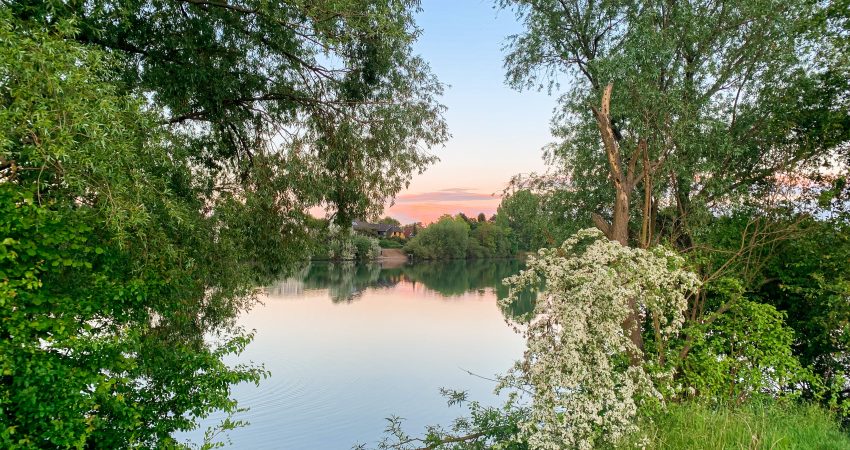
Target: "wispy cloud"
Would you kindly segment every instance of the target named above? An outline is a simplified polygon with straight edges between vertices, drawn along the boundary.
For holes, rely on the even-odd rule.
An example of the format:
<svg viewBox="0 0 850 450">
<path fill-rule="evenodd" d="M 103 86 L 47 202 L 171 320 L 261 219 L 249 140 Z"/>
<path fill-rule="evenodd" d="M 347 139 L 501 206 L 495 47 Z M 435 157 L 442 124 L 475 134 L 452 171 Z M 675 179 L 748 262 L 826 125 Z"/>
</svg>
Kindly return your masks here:
<svg viewBox="0 0 850 450">
<path fill-rule="evenodd" d="M 396 204 L 424 203 L 461 202 L 488 201 L 499 200 L 499 197 L 492 194 L 475 192 L 471 189 L 461 188 L 451 188 L 437 191 L 399 195 L 396 199 Z"/>
<path fill-rule="evenodd" d="M 402 223 L 418 222 L 429 223 L 434 221 L 444 214 L 454 215 L 461 212 L 469 216 L 473 217 L 482 212 L 488 217 L 495 213 L 501 199 L 494 197 L 489 197 L 485 200 L 479 200 L 464 202 L 431 202 L 409 203 L 398 203 L 386 210 L 385 213 L 399 219 Z"/>
</svg>

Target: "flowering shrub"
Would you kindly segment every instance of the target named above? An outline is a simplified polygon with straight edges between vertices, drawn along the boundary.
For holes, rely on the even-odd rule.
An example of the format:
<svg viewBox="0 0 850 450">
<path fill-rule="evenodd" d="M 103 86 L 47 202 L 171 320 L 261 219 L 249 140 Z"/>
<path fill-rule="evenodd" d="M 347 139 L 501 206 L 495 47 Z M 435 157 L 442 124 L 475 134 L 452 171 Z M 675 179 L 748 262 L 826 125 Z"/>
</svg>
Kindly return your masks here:
<svg viewBox="0 0 850 450">
<path fill-rule="evenodd" d="M 355 258 L 356 253 L 356 249 L 352 239 L 350 229 L 344 229 L 337 224 L 331 223 L 328 227 L 328 257 L 332 260 L 351 260 Z"/>
<path fill-rule="evenodd" d="M 638 323 L 653 322 L 655 354 L 662 355 L 667 351 L 666 341 L 677 335 L 683 324 L 688 295 L 696 290 L 699 283 L 696 276 L 682 268 L 684 260 L 672 251 L 661 247 L 648 250 L 629 248 L 604 238 L 598 230 L 585 228 L 571 237 L 559 248 L 541 249 L 536 257 L 529 258 L 527 270 L 506 280 L 511 293 L 503 302 L 512 302 L 523 290 L 534 289 L 544 279 L 546 288 L 540 294 L 533 313 L 527 317 L 527 348 L 523 358 L 502 381 L 502 387 L 514 387 L 531 393 L 532 403 L 528 419 L 519 425 L 520 434 L 532 448 L 547 449 L 575 448 L 586 449 L 615 444 L 636 430 L 635 420 L 641 402 L 663 399 L 656 384 L 664 378 L 663 367 L 656 361 L 634 364 L 635 358 L 643 362 L 644 352 L 630 338 L 623 325 L 630 314 L 639 316 Z"/>
</svg>

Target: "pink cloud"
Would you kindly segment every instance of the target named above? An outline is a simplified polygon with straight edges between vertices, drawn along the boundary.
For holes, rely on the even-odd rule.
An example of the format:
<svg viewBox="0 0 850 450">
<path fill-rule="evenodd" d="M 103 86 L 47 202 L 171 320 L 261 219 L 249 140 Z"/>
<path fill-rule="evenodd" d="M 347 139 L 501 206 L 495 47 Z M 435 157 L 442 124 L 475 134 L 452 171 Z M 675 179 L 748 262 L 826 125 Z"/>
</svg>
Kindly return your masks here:
<svg viewBox="0 0 850 450">
<path fill-rule="evenodd" d="M 403 194 L 396 197 L 395 204 L 386 207 L 383 215 L 394 217 L 404 224 L 419 222 L 427 224 L 446 214 L 455 215 L 461 212 L 472 218 L 483 212 L 488 218 L 494 214 L 501 200 L 499 196 L 492 194 L 476 192 L 470 189 L 456 188 L 450 188 L 437 191 Z M 325 217 L 325 210 L 321 207 L 314 207 L 309 212 L 315 217 Z"/>
<path fill-rule="evenodd" d="M 458 188 L 451 188 L 437 191 L 407 194 L 403 194 L 396 197 L 396 203 L 440 202 L 457 202 L 480 201 L 491 201 L 494 199 L 498 200 L 500 198 L 492 194 L 475 192 L 470 189 Z"/>
<path fill-rule="evenodd" d="M 429 223 L 434 221 L 444 214 L 454 215 L 461 212 L 472 217 L 476 216 L 482 212 L 488 217 L 495 213 L 501 199 L 497 195 L 475 192 L 470 189 L 452 188 L 438 191 L 404 194 L 397 197 L 394 205 L 385 209 L 385 214 L 395 217 L 403 223 L 418 222 Z"/>
</svg>

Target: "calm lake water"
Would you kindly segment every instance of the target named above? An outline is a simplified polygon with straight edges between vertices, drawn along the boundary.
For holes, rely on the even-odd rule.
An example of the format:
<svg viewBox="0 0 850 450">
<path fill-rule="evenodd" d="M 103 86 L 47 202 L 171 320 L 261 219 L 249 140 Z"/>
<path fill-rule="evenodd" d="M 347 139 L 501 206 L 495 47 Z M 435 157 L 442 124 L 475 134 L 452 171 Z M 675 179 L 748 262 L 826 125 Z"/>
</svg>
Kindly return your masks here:
<svg viewBox="0 0 850 450">
<path fill-rule="evenodd" d="M 518 311 L 501 311 L 496 298 L 507 293 L 500 280 L 521 270 L 521 262 L 512 260 L 417 263 L 394 268 L 369 265 L 313 263 L 296 275 L 269 286 L 260 304 L 239 319 L 243 327 L 256 330 L 256 338 L 236 361 L 262 363 L 272 374 L 259 385 L 238 385 L 233 392 L 240 405 L 251 409 L 235 418 L 249 421 L 251 425 L 228 432 L 233 448 L 266 449 L 348 449 L 360 442 L 374 448 L 391 414 L 403 417 L 409 434 L 420 435 L 426 424 L 447 424 L 466 410 L 456 406 L 449 408 L 438 390 L 442 387 L 469 391 L 469 397 L 484 404 L 497 404 L 503 400 L 493 394 L 494 383 L 468 374 L 467 370 L 486 377 L 506 371 L 522 353 L 525 341 L 507 324 L 506 319 L 531 307 L 530 302 L 517 306 Z M 201 441 L 203 429 L 188 436 L 195 442 Z"/>
</svg>

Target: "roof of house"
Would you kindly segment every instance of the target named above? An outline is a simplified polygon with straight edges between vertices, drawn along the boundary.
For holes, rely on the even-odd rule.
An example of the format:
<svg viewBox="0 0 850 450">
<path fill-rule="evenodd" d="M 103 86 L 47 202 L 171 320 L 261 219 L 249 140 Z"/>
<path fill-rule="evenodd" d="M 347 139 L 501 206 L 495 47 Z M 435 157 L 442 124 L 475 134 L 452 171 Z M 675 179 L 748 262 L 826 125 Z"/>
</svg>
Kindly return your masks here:
<svg viewBox="0 0 850 450">
<path fill-rule="evenodd" d="M 374 230 L 381 233 L 396 232 L 401 232 L 401 228 L 397 226 L 389 224 L 374 223 L 370 223 L 362 221 L 353 221 L 352 225 L 355 230 Z"/>
</svg>

